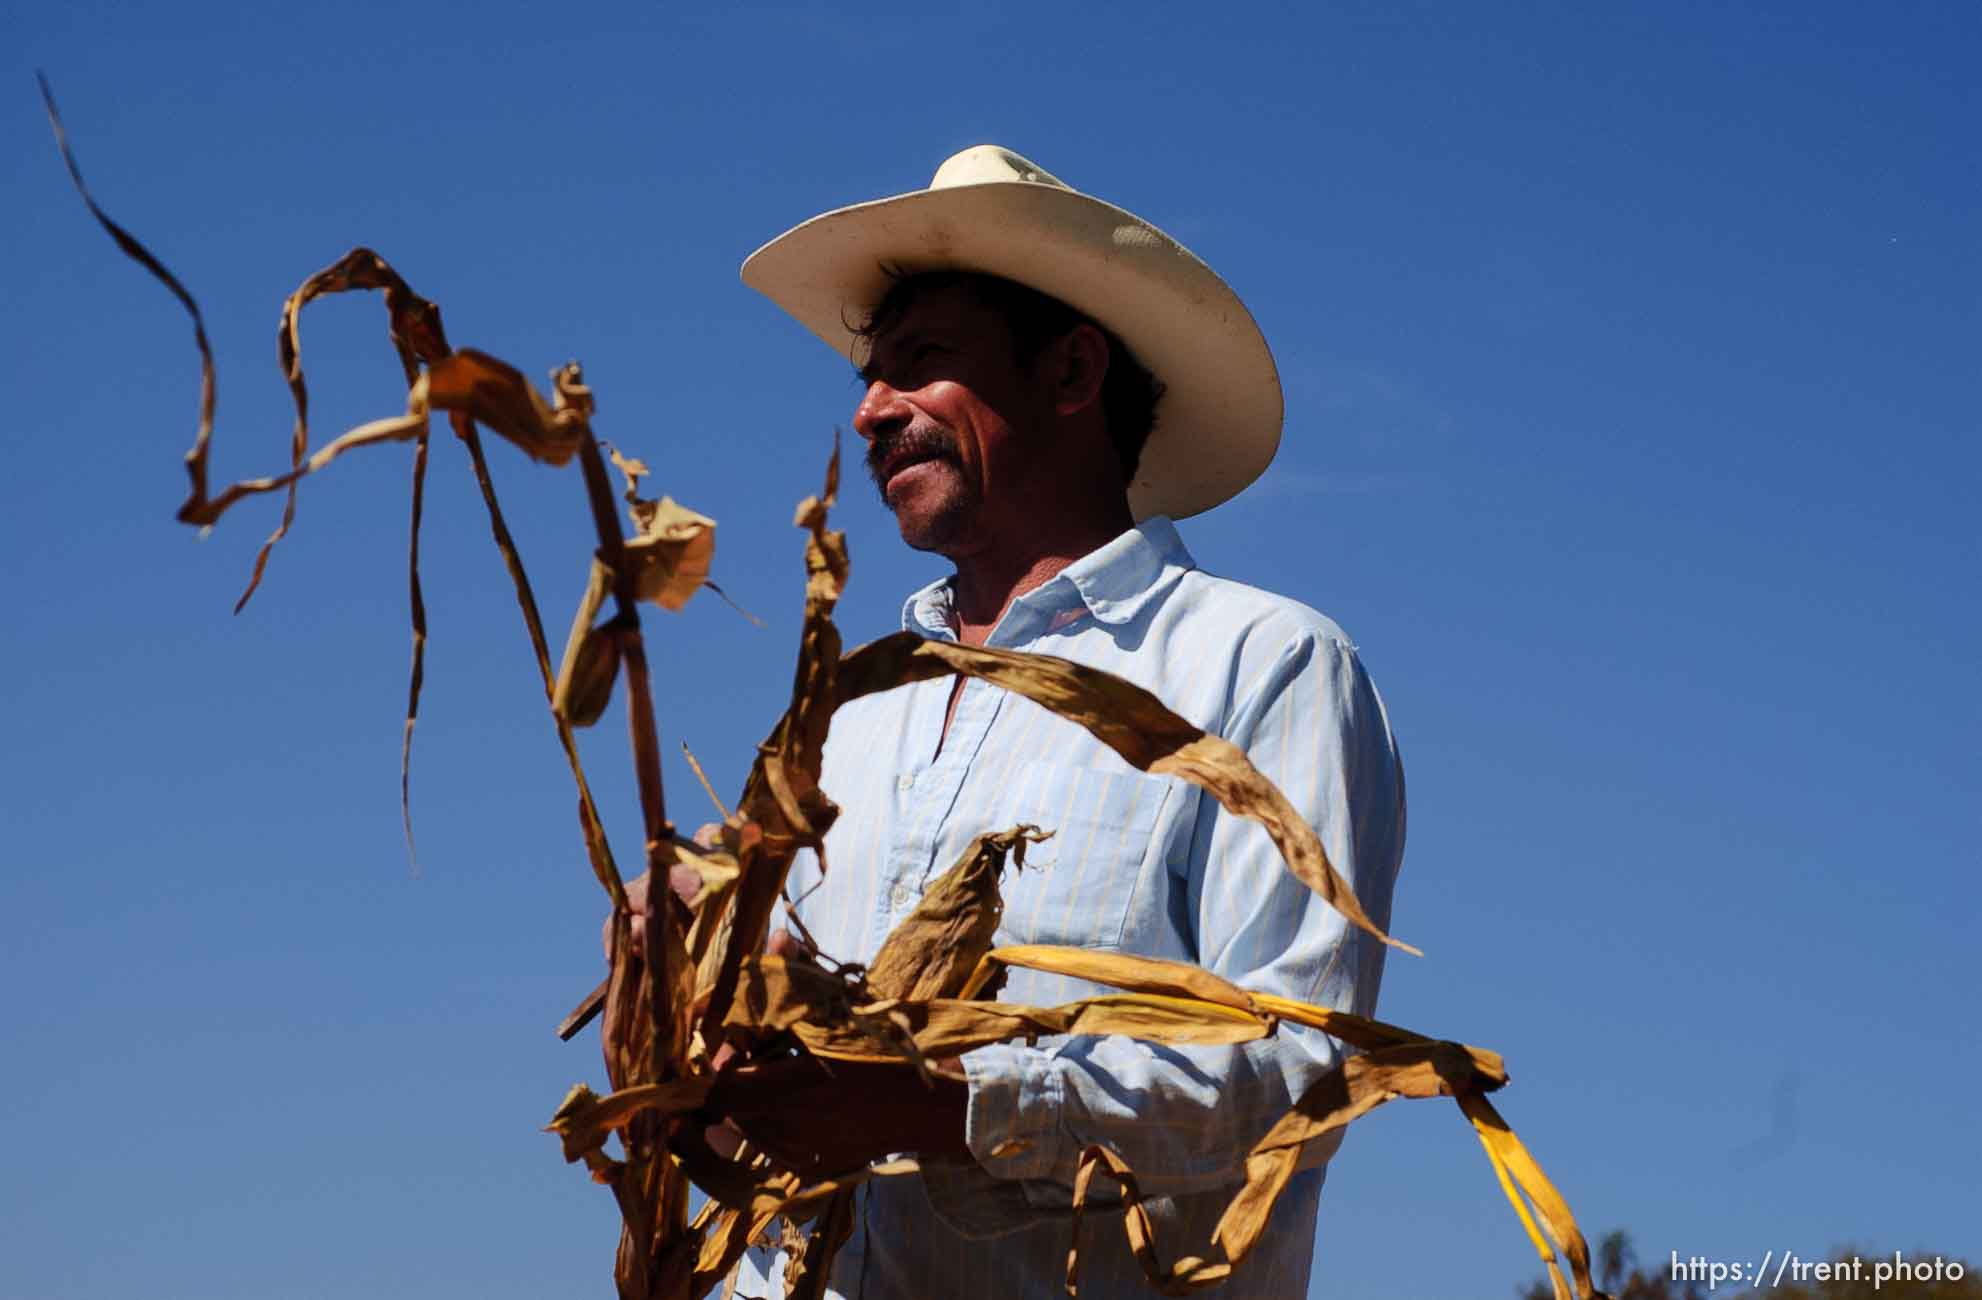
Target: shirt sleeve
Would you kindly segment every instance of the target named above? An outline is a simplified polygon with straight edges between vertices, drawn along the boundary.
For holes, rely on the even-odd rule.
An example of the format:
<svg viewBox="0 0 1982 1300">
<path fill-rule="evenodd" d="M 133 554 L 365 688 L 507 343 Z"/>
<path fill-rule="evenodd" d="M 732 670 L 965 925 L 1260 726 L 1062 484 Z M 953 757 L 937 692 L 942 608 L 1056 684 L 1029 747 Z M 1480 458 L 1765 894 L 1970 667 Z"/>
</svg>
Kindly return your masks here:
<svg viewBox="0 0 1982 1300">
<path fill-rule="evenodd" d="M 1040 1209 L 1067 1204 L 1081 1151 L 1091 1143 L 1109 1147 L 1128 1161 L 1147 1197 L 1183 1194 L 1242 1182 L 1246 1152 L 1317 1078 L 1341 1062 L 1345 1049 L 1319 1031 L 1283 1024 L 1268 1038 L 1237 1046 L 1164 1046 L 1123 1037 L 1073 1038 L 1052 1046 L 994 1045 L 962 1057 L 970 1085 L 967 1143 L 981 1170 L 996 1180 L 1021 1182 L 1026 1203 Z M 1375 922 L 1386 928 L 1406 829 L 1402 769 L 1383 706 L 1351 646 L 1320 635 L 1303 635 L 1284 647 L 1235 707 L 1224 732 L 1281 789 L 1316 829 L 1329 856 Z M 1173 846 L 1172 881 L 1193 921 L 1199 964 L 1243 986 L 1369 1016 L 1374 1011 L 1385 946 L 1349 924 L 1289 871 L 1258 823 L 1228 814 L 1206 795 L 1185 843 Z M 959 1226 L 988 1231 L 986 1196 L 972 1209 L 966 1179 L 937 1177 L 928 1184 L 937 1209 Z M 1310 1149 L 1302 1165 L 1317 1165 L 1333 1154 L 1336 1140 Z M 1008 1185 L 988 1198 L 1009 1205 L 1015 1200 Z"/>
</svg>

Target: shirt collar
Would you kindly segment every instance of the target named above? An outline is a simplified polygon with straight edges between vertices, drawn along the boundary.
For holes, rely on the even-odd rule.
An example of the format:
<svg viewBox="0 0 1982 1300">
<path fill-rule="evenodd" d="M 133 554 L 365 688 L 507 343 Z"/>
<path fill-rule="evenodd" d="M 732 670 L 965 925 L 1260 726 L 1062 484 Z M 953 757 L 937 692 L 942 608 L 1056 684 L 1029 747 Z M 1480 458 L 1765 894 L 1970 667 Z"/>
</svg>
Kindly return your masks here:
<svg viewBox="0 0 1982 1300">
<path fill-rule="evenodd" d="M 1116 625 L 1132 622 L 1151 602 L 1160 599 L 1195 563 L 1169 517 L 1152 516 L 1074 563 L 1037 588 L 1020 597 L 1006 616 L 1007 623 L 1022 608 L 1043 616 L 1051 626 L 1058 626 L 1067 613 L 1083 609 L 1098 621 Z M 903 607 L 902 627 L 926 637 L 954 639 L 953 616 L 954 577 L 945 577 L 910 595 Z"/>
</svg>

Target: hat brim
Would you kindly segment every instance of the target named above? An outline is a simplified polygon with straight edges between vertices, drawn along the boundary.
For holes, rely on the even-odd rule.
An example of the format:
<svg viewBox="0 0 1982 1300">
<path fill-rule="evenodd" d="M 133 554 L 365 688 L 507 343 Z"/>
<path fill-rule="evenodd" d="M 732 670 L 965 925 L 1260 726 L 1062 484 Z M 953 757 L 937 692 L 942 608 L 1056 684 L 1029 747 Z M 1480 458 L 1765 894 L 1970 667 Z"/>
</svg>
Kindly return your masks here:
<svg viewBox="0 0 1982 1300">
<path fill-rule="evenodd" d="M 1076 191 L 1046 184 L 993 182 L 918 191 L 842 208 L 806 221 L 757 249 L 743 264 L 741 277 L 857 365 L 861 343 L 854 330 L 894 282 L 891 273 L 968 269 L 1007 278 L 1059 299 L 1112 330 L 1166 388 L 1129 493 L 1134 518 L 1194 515 L 1230 499 L 1265 471 L 1278 446 L 1283 416 L 1282 392 L 1273 358 L 1254 319 L 1230 288 L 1197 257 L 1161 231 L 1122 209 Z"/>
</svg>

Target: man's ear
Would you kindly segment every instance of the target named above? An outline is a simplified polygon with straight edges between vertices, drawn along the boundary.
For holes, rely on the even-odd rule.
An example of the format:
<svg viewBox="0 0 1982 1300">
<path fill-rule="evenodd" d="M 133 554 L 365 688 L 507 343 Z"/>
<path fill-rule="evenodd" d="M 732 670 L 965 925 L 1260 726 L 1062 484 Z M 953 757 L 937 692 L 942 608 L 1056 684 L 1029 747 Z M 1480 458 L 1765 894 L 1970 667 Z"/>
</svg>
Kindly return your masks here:
<svg viewBox="0 0 1982 1300">
<path fill-rule="evenodd" d="M 1099 403 L 1109 361 L 1109 348 L 1105 335 L 1093 325 L 1083 321 L 1049 347 L 1046 357 L 1055 410 L 1062 415 L 1074 414 Z"/>
</svg>

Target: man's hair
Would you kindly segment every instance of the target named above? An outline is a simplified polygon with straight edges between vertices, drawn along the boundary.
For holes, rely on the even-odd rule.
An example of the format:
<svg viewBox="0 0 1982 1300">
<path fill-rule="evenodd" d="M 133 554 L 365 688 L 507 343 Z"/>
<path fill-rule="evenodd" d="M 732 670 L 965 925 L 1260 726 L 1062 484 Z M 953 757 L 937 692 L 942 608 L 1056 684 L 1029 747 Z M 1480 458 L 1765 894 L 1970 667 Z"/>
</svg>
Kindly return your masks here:
<svg viewBox="0 0 1982 1300">
<path fill-rule="evenodd" d="M 890 270 L 893 282 L 883 299 L 867 317 L 853 326 L 853 333 L 870 344 L 900 321 L 917 298 L 930 292 L 960 287 L 1006 319 L 1014 340 L 1016 362 L 1029 366 L 1046 346 L 1085 322 L 1103 334 L 1108 348 L 1108 362 L 1100 397 L 1107 432 L 1122 466 L 1125 482 L 1132 480 L 1144 446 L 1156 422 L 1156 408 L 1165 386 L 1140 364 L 1115 333 L 1060 300 L 1002 277 L 970 271 L 944 271 L 906 274 Z"/>
</svg>

